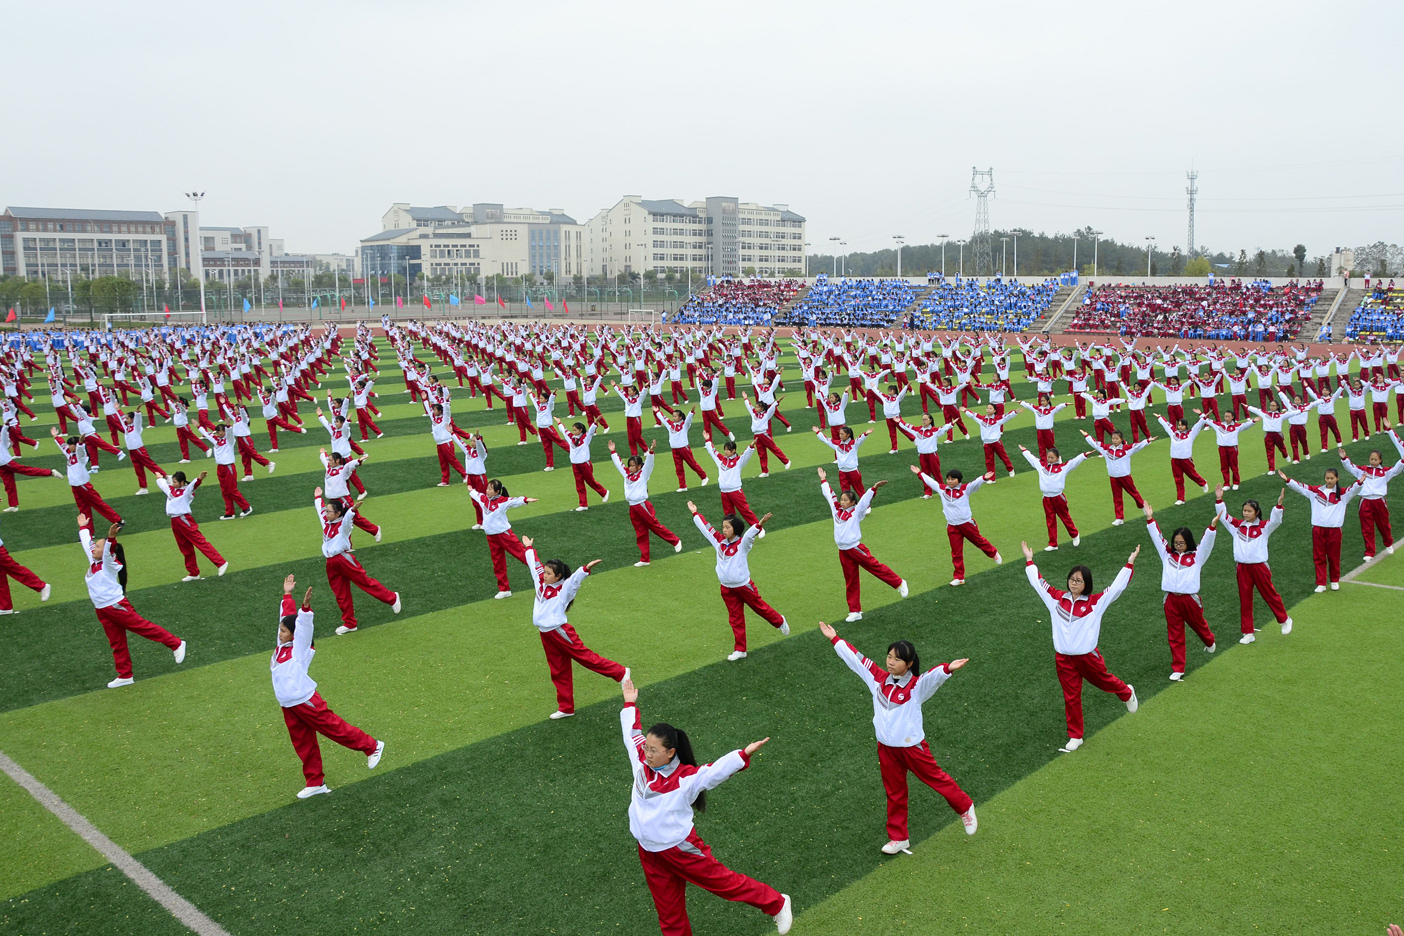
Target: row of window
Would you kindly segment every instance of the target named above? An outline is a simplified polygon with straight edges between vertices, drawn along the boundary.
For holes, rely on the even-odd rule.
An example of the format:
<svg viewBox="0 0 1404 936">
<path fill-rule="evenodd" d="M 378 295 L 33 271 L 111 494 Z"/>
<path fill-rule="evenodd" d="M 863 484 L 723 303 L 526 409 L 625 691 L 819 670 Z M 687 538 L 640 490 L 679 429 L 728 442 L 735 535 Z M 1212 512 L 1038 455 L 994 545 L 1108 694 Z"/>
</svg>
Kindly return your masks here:
<svg viewBox="0 0 1404 936">
<path fill-rule="evenodd" d="M 58 222 L 18 221 L 19 231 L 49 232 L 102 233 L 161 234 L 166 232 L 166 226 L 162 224 L 122 224 L 83 222 Z"/>
</svg>

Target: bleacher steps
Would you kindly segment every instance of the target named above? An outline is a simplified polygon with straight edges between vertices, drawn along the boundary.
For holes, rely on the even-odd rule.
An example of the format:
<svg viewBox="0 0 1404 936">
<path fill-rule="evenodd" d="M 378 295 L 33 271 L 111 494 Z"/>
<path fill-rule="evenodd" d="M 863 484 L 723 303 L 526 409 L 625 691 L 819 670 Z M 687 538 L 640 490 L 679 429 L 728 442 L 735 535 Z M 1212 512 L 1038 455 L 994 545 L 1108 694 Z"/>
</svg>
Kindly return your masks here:
<svg viewBox="0 0 1404 936">
<path fill-rule="evenodd" d="M 1325 321 L 1330 322 L 1332 329 L 1332 341 L 1340 341 L 1344 339 L 1350 316 L 1369 294 L 1365 289 L 1351 288 L 1340 292 L 1327 315 Z"/>
<path fill-rule="evenodd" d="M 1087 288 L 1084 284 L 1062 286 L 1053 298 L 1044 314 L 1032 322 L 1026 331 L 1040 330 L 1044 335 L 1058 333 L 1057 329 L 1065 313 L 1070 308 L 1075 310 Z M 1046 322 L 1041 327 L 1039 322 Z"/>
</svg>

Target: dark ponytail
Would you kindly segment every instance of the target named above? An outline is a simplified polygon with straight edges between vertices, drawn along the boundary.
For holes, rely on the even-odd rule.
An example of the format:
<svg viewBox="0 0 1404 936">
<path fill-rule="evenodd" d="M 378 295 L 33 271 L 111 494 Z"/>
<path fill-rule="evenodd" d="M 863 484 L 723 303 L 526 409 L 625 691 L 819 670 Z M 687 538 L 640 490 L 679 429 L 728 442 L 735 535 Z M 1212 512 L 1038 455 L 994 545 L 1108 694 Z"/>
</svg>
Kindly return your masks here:
<svg viewBox="0 0 1404 936">
<path fill-rule="evenodd" d="M 119 565 L 117 577 L 124 594 L 126 590 L 128 578 L 124 546 L 119 542 L 115 541 L 111 543 L 111 550 L 113 558 Z"/>
<path fill-rule="evenodd" d="M 648 730 L 647 734 L 657 738 L 667 749 L 673 749 L 680 765 L 698 766 L 689 738 L 686 732 L 667 723 L 657 723 Z M 706 808 L 706 791 L 700 791 L 692 804 L 694 809 L 699 812 L 704 812 Z"/>
</svg>

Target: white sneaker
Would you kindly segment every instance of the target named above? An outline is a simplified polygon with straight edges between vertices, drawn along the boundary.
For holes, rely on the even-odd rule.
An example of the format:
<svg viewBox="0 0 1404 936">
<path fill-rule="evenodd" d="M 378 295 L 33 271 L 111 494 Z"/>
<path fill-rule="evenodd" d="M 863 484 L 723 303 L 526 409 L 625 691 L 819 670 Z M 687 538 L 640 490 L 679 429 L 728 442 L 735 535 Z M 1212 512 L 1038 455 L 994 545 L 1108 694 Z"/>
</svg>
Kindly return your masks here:
<svg viewBox="0 0 1404 936">
<path fill-rule="evenodd" d="M 782 622 L 778 629 L 783 636 L 789 636 L 790 632 L 790 629 L 786 618 L 782 614 Z"/>
<path fill-rule="evenodd" d="M 961 818 L 964 825 L 966 834 L 972 837 L 976 832 L 978 827 L 978 823 L 973 803 L 965 812 L 961 814 Z"/>
<path fill-rule="evenodd" d="M 107 684 L 107 688 L 117 688 L 131 685 L 135 682 L 133 677 L 118 677 Z"/>
<path fill-rule="evenodd" d="M 275 454 L 280 452 L 280 449 L 275 447 L 276 448 L 270 448 L 268 451 Z"/>
<path fill-rule="evenodd" d="M 436 484 L 436 486 L 441 487 L 448 487 L 450 486 L 448 482 L 444 482 L 442 481 Z"/>
<path fill-rule="evenodd" d="M 1075 535 L 1072 539 L 1072 544 L 1075 548 L 1080 546 L 1080 535 Z"/>
<path fill-rule="evenodd" d="M 1002 555 L 997 551 L 994 557 L 993 556 L 993 561 L 998 565 L 1002 565 L 1003 562 Z"/>
<path fill-rule="evenodd" d="M 1113 520 L 1111 526 L 1120 526 L 1124 524 L 1124 520 L 1119 518 Z"/>
<path fill-rule="evenodd" d="M 368 769 L 373 769 L 377 766 L 381 759 L 385 745 L 383 741 L 377 741 L 376 749 L 373 753 L 367 756 L 367 763 Z"/>
<path fill-rule="evenodd" d="M 848 624 L 862 620 L 863 616 L 862 611 L 855 611 L 848 614 L 845 619 Z"/>
<path fill-rule="evenodd" d="M 173 652 L 175 663 L 179 665 L 183 662 L 186 656 L 187 642 L 182 639 L 179 645 Z"/>
<path fill-rule="evenodd" d="M 298 799 L 306 799 L 316 795 L 330 793 L 329 787 L 324 784 L 317 786 L 307 786 L 296 794 Z"/>
<path fill-rule="evenodd" d="M 701 481 L 699 486 L 704 488 L 708 484 L 710 479 L 708 477 L 704 477 Z"/>
<path fill-rule="evenodd" d="M 253 510 L 252 505 L 238 515 L 241 518 L 246 517 L 252 514 Z"/>
<path fill-rule="evenodd" d="M 880 849 L 883 854 L 894 855 L 907 850 L 910 844 L 909 840 L 891 840 Z"/>
<path fill-rule="evenodd" d="M 792 902 L 789 895 L 782 894 L 783 902 L 782 908 L 774 917 L 775 922 L 780 936 L 786 936 L 790 930 L 793 922 Z"/>
<path fill-rule="evenodd" d="M 793 426 L 791 425 L 786 427 L 786 431 L 787 433 L 792 432 Z"/>
<path fill-rule="evenodd" d="M 217 576 L 222 577 L 227 571 L 229 567 L 229 563 L 227 560 L 217 568 Z"/>
<path fill-rule="evenodd" d="M 1328 590 L 1326 585 L 1319 585 L 1314 588 L 1314 593 L 1323 593 Z"/>
<path fill-rule="evenodd" d="M 601 501 L 602 504 L 608 502 L 610 495 L 610 491 L 607 490 Z"/>
<path fill-rule="evenodd" d="M 640 560 L 634 563 L 634 567 L 639 568 L 646 567 L 650 565 L 649 561 Z"/>
<path fill-rule="evenodd" d="M 554 471 L 554 467 L 552 466 L 548 466 L 543 469 L 544 472 L 550 472 Z"/>
<path fill-rule="evenodd" d="M 1082 746 L 1084 738 L 1069 738 L 1065 746 L 1059 749 L 1060 752 L 1066 753 L 1070 753 L 1075 751 Z"/>
<path fill-rule="evenodd" d="M 1391 555 L 1394 554 L 1395 547 L 1393 544 L 1386 546 L 1386 553 Z"/>
<path fill-rule="evenodd" d="M 1050 552 L 1057 551 L 1059 547 L 1055 545 L 1049 545 L 1044 548 L 1044 552 Z"/>
<path fill-rule="evenodd" d="M 582 512 L 588 510 L 588 506 L 581 505 L 574 508 L 574 512 Z"/>
<path fill-rule="evenodd" d="M 1292 631 L 1293 621 L 1290 616 L 1281 624 L 1281 633 L 1285 635 L 1290 633 Z"/>
<path fill-rule="evenodd" d="M 732 651 L 726 658 L 728 661 L 733 662 L 746 658 L 748 652 L 744 651 Z"/>
<path fill-rule="evenodd" d="M 246 474 L 240 478 L 240 482 L 251 482 L 255 480 L 254 476 L 250 474 Z"/>
<path fill-rule="evenodd" d="M 1183 680 L 1185 674 L 1182 672 L 1172 672 L 1169 676 L 1170 681 L 1179 682 Z"/>
<path fill-rule="evenodd" d="M 180 580 L 183 582 L 187 582 L 198 581 L 201 577 L 198 575 L 186 575 Z"/>
<path fill-rule="evenodd" d="M 764 471 L 766 472 L 761 472 L 758 476 L 758 478 L 767 478 L 769 475 L 769 471 Z"/>
<path fill-rule="evenodd" d="M 902 598 L 906 598 L 909 593 L 908 583 L 904 579 L 902 579 L 898 588 L 899 594 Z"/>
<path fill-rule="evenodd" d="M 674 553 L 681 553 L 683 547 L 680 539 L 679 542 L 674 545 Z"/>
<path fill-rule="evenodd" d="M 955 587 L 961 586 L 965 584 L 965 580 L 963 579 L 957 578 L 950 581 L 950 586 Z"/>
<path fill-rule="evenodd" d="M 1216 652 L 1217 648 L 1217 644 L 1215 643 L 1207 646 L 1203 648 L 1204 652 L 1212 654 Z"/>
<path fill-rule="evenodd" d="M 382 541 L 382 528 L 378 527 L 376 532 L 373 537 L 373 540 L 378 543 Z"/>
<path fill-rule="evenodd" d="M 1126 702 L 1127 709 L 1129 713 L 1135 713 L 1138 709 L 1139 705 L 1139 701 L 1135 693 L 1134 687 L 1128 684 L 1128 687 L 1131 691 L 1131 697 Z"/>
<path fill-rule="evenodd" d="M 1232 490 L 1239 490 L 1239 485 L 1234 483 L 1231 487 Z"/>
<path fill-rule="evenodd" d="M 364 500 L 367 496 L 368 492 L 363 491 L 358 494 L 356 500 L 359 502 Z"/>
<path fill-rule="evenodd" d="M 1185 503 L 1184 500 L 1177 500 L 1173 503 L 1176 505 L 1182 505 Z"/>
<path fill-rule="evenodd" d="M 1206 484 L 1202 486 L 1204 493 L 1208 493 L 1210 489 L 1210 485 Z"/>
<path fill-rule="evenodd" d="M 729 440 L 735 442 L 736 440 L 734 433 L 728 433 L 728 436 Z"/>
<path fill-rule="evenodd" d="M 276 467 L 276 462 L 270 461 L 267 466 L 267 473 L 272 474 Z"/>
<path fill-rule="evenodd" d="M 179 460 L 178 464 L 188 464 L 190 463 L 190 459 L 183 459 Z"/>
<path fill-rule="evenodd" d="M 1255 635 L 1250 633 L 1242 635 L 1239 640 L 1239 644 L 1250 644 L 1256 641 Z"/>
<path fill-rule="evenodd" d="M 792 466 L 792 462 L 785 462 L 784 465 L 785 470 L 790 470 Z"/>
<path fill-rule="evenodd" d="M 1339 582 L 1330 582 L 1330 590 L 1335 591 L 1339 591 Z"/>
<path fill-rule="evenodd" d="M 392 605 L 392 612 L 396 614 L 400 613 L 402 606 L 400 593 L 395 592 L 395 599 Z"/>
<path fill-rule="evenodd" d="M 513 593 L 509 590 L 504 590 L 497 592 L 493 599 L 501 599 L 510 598 Z"/>
<path fill-rule="evenodd" d="M 353 628 L 341 625 L 336 628 L 335 632 L 338 636 L 356 632 L 356 628 Z"/>
<path fill-rule="evenodd" d="M 39 593 L 41 602 L 46 602 L 49 598 L 51 594 L 51 584 L 45 583 Z"/>
<path fill-rule="evenodd" d="M 682 493 L 687 492 L 688 488 L 684 487 L 678 487 L 675 492 L 678 493 Z"/>
<path fill-rule="evenodd" d="M 1011 470 L 1009 471 L 1008 472 L 1008 477 L 1014 477 L 1015 475 L 1015 471 Z"/>
<path fill-rule="evenodd" d="M 482 524 L 474 524 L 470 529 L 474 531 L 478 531 L 482 529 Z"/>
<path fill-rule="evenodd" d="M 149 490 L 144 487 L 135 491 L 133 496 L 140 496 L 149 495 Z"/>
</svg>

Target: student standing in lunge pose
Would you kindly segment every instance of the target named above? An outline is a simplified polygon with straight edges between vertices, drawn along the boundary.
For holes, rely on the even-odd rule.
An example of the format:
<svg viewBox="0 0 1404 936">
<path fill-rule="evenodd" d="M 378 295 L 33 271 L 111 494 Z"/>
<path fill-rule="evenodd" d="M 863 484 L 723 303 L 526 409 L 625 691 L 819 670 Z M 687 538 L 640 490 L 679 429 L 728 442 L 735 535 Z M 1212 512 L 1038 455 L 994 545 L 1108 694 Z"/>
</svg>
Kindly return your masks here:
<svg viewBox="0 0 1404 936">
<path fill-rule="evenodd" d="M 676 413 L 665 416 L 655 407 L 655 416 L 659 417 L 667 428 L 670 448 L 679 485 L 676 492 L 684 492 L 688 490 L 684 468 L 689 466 L 700 480 L 701 486 L 706 486 L 709 477 L 698 464 L 691 450 L 689 439 L 690 428 L 695 409 L 680 415 Z"/>
<path fill-rule="evenodd" d="M 572 660 L 591 670 L 618 682 L 628 677 L 629 671 L 618 663 L 600 656 L 585 645 L 567 619 L 567 614 L 587 576 L 602 560 L 596 558 L 573 572 L 563 561 L 556 559 L 541 561 L 533 547 L 534 539 L 524 536 L 522 543 L 535 590 L 532 621 L 539 631 L 551 678 L 556 690 L 558 709 L 548 717 L 554 720 L 571 717 L 574 713 Z"/>
<path fill-rule="evenodd" d="M 525 548 L 512 530 L 507 514 L 508 509 L 536 502 L 537 498 L 523 497 L 510 497 L 506 488 L 498 478 L 487 481 L 486 494 L 470 488 L 469 496 L 483 513 L 482 527 L 489 547 L 491 561 L 499 589 L 494 599 L 504 599 L 512 596 L 507 573 L 506 556 L 510 555 L 526 565 Z"/>
<path fill-rule="evenodd" d="M 182 663 L 186 655 L 186 642 L 138 614 L 126 597 L 121 574 L 122 564 L 115 554 L 121 523 L 112 523 L 106 537 L 95 539 L 92 535 L 89 515 L 80 513 L 77 519 L 80 540 L 88 560 L 85 582 L 99 621 L 103 627 L 112 650 L 117 677 L 107 684 L 108 688 L 116 688 L 134 684 L 133 670 L 126 633 L 130 631 L 172 649 L 176 664 Z"/>
<path fill-rule="evenodd" d="M 1139 703 L 1133 687 L 1109 672 L 1098 647 L 1101 623 L 1108 607 L 1125 591 L 1131 579 L 1140 546 L 1132 552 L 1125 565 L 1105 592 L 1094 593 L 1091 569 L 1084 565 L 1074 565 L 1068 574 L 1066 591 L 1054 588 L 1041 577 L 1031 547 L 1024 541 L 1021 546 L 1026 559 L 1026 575 L 1031 585 L 1050 612 L 1057 671 L 1064 695 L 1068 742 L 1060 751 L 1070 753 L 1083 745 L 1084 723 L 1081 696 L 1084 679 L 1103 691 L 1117 695 L 1131 713 L 1137 712 Z"/>
<path fill-rule="evenodd" d="M 1128 446 L 1119 430 L 1113 429 L 1110 434 L 1109 445 L 1100 439 L 1095 439 L 1084 430 L 1080 430 L 1085 440 L 1104 458 L 1111 488 L 1114 511 L 1113 526 L 1124 525 L 1124 508 L 1123 493 L 1129 494 L 1138 508 L 1144 507 L 1144 503 L 1131 475 L 1131 457 L 1151 443 L 1156 437 L 1148 436 L 1143 440 Z"/>
<path fill-rule="evenodd" d="M 1173 425 L 1157 414 L 1157 419 L 1169 435 L 1170 443 L 1170 459 L 1173 479 L 1176 487 L 1177 496 L 1176 505 L 1182 505 L 1185 500 L 1185 476 L 1189 478 L 1207 493 L 1209 489 L 1209 485 L 1196 469 L 1193 459 L 1193 450 L 1196 437 L 1209 420 L 1201 416 L 1191 428 L 1183 418 L 1176 420 Z"/>
<path fill-rule="evenodd" d="M 963 484 L 963 474 L 958 468 L 947 471 L 944 485 L 924 472 L 917 466 L 910 466 L 912 471 L 920 477 L 926 489 L 934 489 L 940 495 L 943 513 L 947 521 L 947 532 L 952 554 L 953 578 L 949 585 L 957 587 L 965 584 L 964 544 L 967 539 L 998 564 L 1002 564 L 1002 556 L 981 533 L 973 519 L 969 498 L 982 484 L 993 483 L 994 474 L 993 470 L 967 484 Z"/>
<path fill-rule="evenodd" d="M 373 738 L 359 728 L 348 723 L 329 708 L 317 690 L 317 684 L 307 673 L 315 652 L 313 645 L 314 619 L 311 603 L 312 589 L 308 587 L 299 610 L 293 595 L 296 584 L 294 575 L 290 574 L 284 579 L 276 646 L 270 661 L 271 678 L 275 697 L 281 708 L 293 747 L 302 763 L 306 784 L 296 797 L 303 799 L 328 792 L 317 735 L 321 734 L 341 745 L 367 755 L 367 767 L 374 770 L 383 755 L 384 743 Z"/>
<path fill-rule="evenodd" d="M 650 563 L 650 533 L 654 533 L 674 547 L 675 554 L 682 551 L 681 539 L 658 520 L 648 493 L 648 482 L 654 466 L 654 442 L 642 457 L 630 456 L 627 463 L 622 462 L 617 452 L 615 443 L 611 440 L 607 443 L 613 463 L 625 480 L 625 496 L 640 555 L 634 567 L 647 567 Z"/>
<path fill-rule="evenodd" d="M 1258 500 L 1246 500 L 1241 507 L 1241 518 L 1231 518 L 1223 501 L 1224 485 L 1216 487 L 1216 514 L 1225 524 L 1233 541 L 1240 605 L 1241 645 L 1255 642 L 1254 609 L 1254 588 L 1258 590 L 1280 624 L 1283 635 L 1290 633 L 1293 623 L 1273 582 L 1268 560 L 1268 546 L 1270 535 L 1282 522 L 1284 514 L 1282 504 L 1287 490 L 1283 488 L 1269 518 L 1264 519 Z"/>
<path fill-rule="evenodd" d="M 207 472 L 202 472 L 192 481 L 188 482 L 184 471 L 177 471 L 167 477 L 158 476 L 155 483 L 166 496 L 165 510 L 170 520 L 173 536 L 182 555 L 187 573 L 182 582 L 198 581 L 201 577 L 196 555 L 197 550 L 216 566 L 218 576 L 224 576 L 229 564 L 203 534 L 191 513 L 191 504 L 196 490 L 207 476 Z"/>
<path fill-rule="evenodd" d="M 1019 445 L 1020 451 L 1039 476 L 1039 486 L 1041 491 L 1049 542 L 1044 551 L 1056 551 L 1058 547 L 1057 525 L 1060 519 L 1072 540 L 1072 546 L 1080 546 L 1080 535 L 1071 518 L 1065 493 L 1067 476 L 1090 455 L 1081 452 L 1068 462 L 1064 463 L 1057 448 L 1050 446 L 1045 453 L 1045 462 L 1033 456 L 1025 446 Z"/>
<path fill-rule="evenodd" d="M 750 765 L 753 754 L 770 739 L 757 740 L 743 749 L 730 752 L 716 762 L 698 765 L 687 733 L 667 723 L 654 724 L 645 735 L 637 705 L 638 692 L 630 678 L 622 680 L 624 706 L 620 714 L 623 739 L 634 777 L 628 815 L 630 831 L 638 843 L 639 857 L 664 936 L 689 936 L 692 932 L 686 909 L 686 886 L 690 883 L 727 900 L 749 903 L 774 918 L 780 936 L 789 933 L 793 919 L 791 898 L 762 883 L 728 868 L 712 856 L 711 850 L 694 829 L 693 812 L 706 810 L 706 792 Z"/>
<path fill-rule="evenodd" d="M 908 771 L 941 795 L 961 818 L 967 835 L 974 835 L 978 825 L 972 800 L 936 762 L 925 736 L 921 707 L 953 673 L 970 661 L 964 657 L 922 672 L 916 648 L 907 640 L 899 640 L 889 645 L 884 667 L 863 656 L 828 624 L 820 621 L 819 630 L 830 641 L 840 659 L 863 680 L 872 697 L 881 776 L 887 800 L 887 842 L 880 851 L 891 856 L 909 849 L 908 814 Z"/>
<path fill-rule="evenodd" d="M 594 426 L 588 427 L 581 423 L 575 423 L 569 431 L 561 421 L 557 419 L 558 434 L 566 440 L 568 452 L 580 506 L 574 509 L 578 512 L 588 510 L 587 489 L 593 490 L 602 497 L 601 503 L 608 503 L 610 491 L 597 481 L 594 475 L 589 446 L 595 432 Z"/>
<path fill-rule="evenodd" d="M 838 549 L 849 611 L 845 621 L 854 622 L 862 619 L 860 569 L 865 569 L 881 581 L 898 591 L 904 599 L 909 591 L 906 581 L 877 559 L 861 541 L 861 522 L 869 512 L 877 490 L 889 482 L 885 480 L 877 481 L 861 496 L 850 490 L 842 490 L 836 499 L 826 479 L 826 471 L 820 467 L 817 472 L 823 494 L 830 508 L 834 524 L 834 537 Z"/>
<path fill-rule="evenodd" d="M 1279 469 L 1279 477 L 1287 483 L 1288 488 L 1306 497 L 1311 506 L 1312 548 L 1316 579 L 1315 593 L 1321 593 L 1330 590 L 1339 590 L 1342 530 L 1349 502 L 1362 491 L 1357 480 L 1341 488 L 1339 481 L 1339 471 L 1334 467 L 1325 470 L 1323 485 L 1308 485 L 1291 479 Z"/>
<path fill-rule="evenodd" d="M 736 441 L 730 440 L 723 443 L 723 450 L 719 453 L 708 439 L 703 446 L 718 467 L 718 485 L 723 515 L 735 514 L 748 523 L 762 527 L 759 537 L 764 538 L 763 525 L 758 522 L 742 488 L 740 473 L 755 451 L 754 443 L 750 444 L 738 455 Z"/>
<path fill-rule="evenodd" d="M 326 560 L 327 579 L 340 610 L 343 624 L 336 629 L 337 636 L 356 632 L 358 628 L 351 588 L 353 583 L 371 597 L 390 605 L 395 615 L 400 612 L 402 605 L 399 593 L 391 591 L 367 573 L 355 557 L 350 537 L 353 529 L 356 509 L 354 502 L 348 507 L 345 500 L 330 498 L 323 502 L 323 488 L 317 487 L 314 492 L 314 504 L 321 522 L 323 537 L 322 552 Z"/>
<path fill-rule="evenodd" d="M 1199 596 L 1201 573 L 1210 556 L 1216 535 L 1217 517 L 1211 519 L 1197 546 L 1192 531 L 1187 527 L 1176 528 L 1167 542 L 1155 521 L 1153 509 L 1148 503 L 1143 508 L 1151 541 L 1163 563 L 1161 588 L 1165 594 L 1164 611 L 1167 624 L 1167 636 L 1172 658 L 1172 671 L 1168 679 L 1179 682 L 1184 678 L 1186 659 L 1185 626 L 1189 625 L 1203 642 L 1206 653 L 1216 652 L 1216 637 L 1204 618 L 1202 601 Z"/>
<path fill-rule="evenodd" d="M 714 548 L 717 556 L 716 569 L 721 595 L 728 611 L 728 619 L 734 635 L 734 649 L 726 659 L 733 662 L 747 657 L 745 607 L 749 608 L 787 637 L 790 629 L 785 617 L 771 607 L 760 595 L 750 576 L 747 555 L 763 532 L 764 523 L 770 519 L 770 513 L 743 527 L 741 517 L 728 513 L 722 517 L 720 531 L 711 527 L 692 501 L 687 504 L 696 525 Z"/>
</svg>

